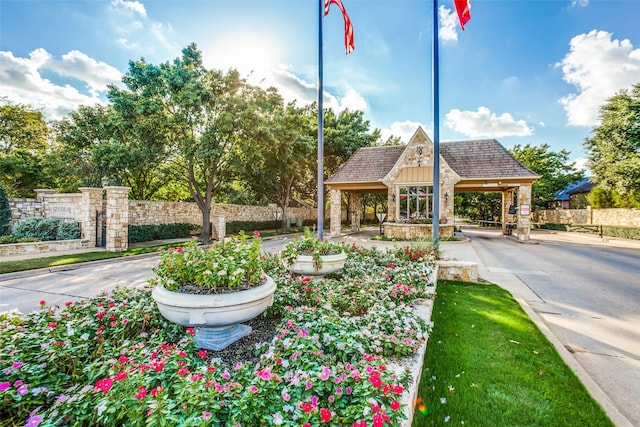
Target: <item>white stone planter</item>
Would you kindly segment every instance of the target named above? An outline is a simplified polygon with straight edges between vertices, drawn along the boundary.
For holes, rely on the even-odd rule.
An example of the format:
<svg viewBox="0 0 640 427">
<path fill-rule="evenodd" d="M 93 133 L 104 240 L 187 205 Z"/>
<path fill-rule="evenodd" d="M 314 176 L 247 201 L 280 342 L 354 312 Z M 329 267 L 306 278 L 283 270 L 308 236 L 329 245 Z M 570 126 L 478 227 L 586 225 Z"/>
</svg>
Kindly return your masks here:
<svg viewBox="0 0 640 427">
<path fill-rule="evenodd" d="M 308 255 L 299 255 L 296 260 L 292 265 L 285 265 L 288 271 L 295 274 L 310 276 L 323 276 L 338 271 L 343 267 L 347 257 L 346 253 L 343 252 L 335 255 L 321 255 L 322 263 L 321 268 L 317 271 L 315 267 L 312 256 Z"/>
<path fill-rule="evenodd" d="M 236 292 L 220 294 L 188 294 L 169 291 L 160 285 L 156 286 L 152 292 L 152 297 L 156 302 L 161 313 L 167 320 L 180 325 L 194 328 L 196 344 L 201 348 L 213 350 L 220 350 L 250 333 L 251 327 L 240 323 L 256 318 L 272 304 L 276 285 L 272 278 L 268 276 L 266 282 L 258 287 Z"/>
</svg>

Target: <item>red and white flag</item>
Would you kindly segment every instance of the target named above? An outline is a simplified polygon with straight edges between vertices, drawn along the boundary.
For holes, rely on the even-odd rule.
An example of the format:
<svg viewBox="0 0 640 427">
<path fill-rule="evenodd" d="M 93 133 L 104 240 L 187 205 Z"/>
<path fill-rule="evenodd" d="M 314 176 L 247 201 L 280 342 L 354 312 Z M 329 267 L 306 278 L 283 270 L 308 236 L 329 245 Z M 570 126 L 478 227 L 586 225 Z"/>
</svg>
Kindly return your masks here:
<svg viewBox="0 0 640 427">
<path fill-rule="evenodd" d="M 343 4 L 341 0 L 324 0 L 324 16 L 328 15 L 331 2 L 339 8 L 342 13 L 344 21 L 345 33 L 344 38 L 345 42 L 346 54 L 350 54 L 355 49 L 354 40 L 354 34 L 352 25 L 349 17 Z"/>
<path fill-rule="evenodd" d="M 471 17 L 470 13 L 471 5 L 471 0 L 454 0 L 455 7 L 459 20 L 462 30 L 464 30 L 464 25 L 469 21 Z"/>
</svg>

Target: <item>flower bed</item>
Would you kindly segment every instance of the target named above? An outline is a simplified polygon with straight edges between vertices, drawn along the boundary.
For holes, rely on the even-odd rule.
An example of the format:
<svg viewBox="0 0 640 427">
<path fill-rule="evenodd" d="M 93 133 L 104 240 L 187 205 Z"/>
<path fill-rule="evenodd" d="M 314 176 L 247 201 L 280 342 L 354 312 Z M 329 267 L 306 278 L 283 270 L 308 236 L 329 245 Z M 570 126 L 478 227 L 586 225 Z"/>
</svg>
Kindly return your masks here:
<svg viewBox="0 0 640 427">
<path fill-rule="evenodd" d="M 402 249 L 386 253 L 359 248 L 349 248 L 347 262 L 341 272 L 321 280 L 290 277 L 278 258 L 271 256 L 264 261 L 266 271 L 278 284 L 274 304 L 266 314 L 280 322 L 273 340 L 257 345 L 258 361 L 237 360 L 232 363 L 216 359 L 216 353 L 195 348 L 191 330 L 167 322 L 158 312 L 148 290 L 117 289 L 114 293 L 83 302 L 69 303 L 64 308 L 50 307 L 43 301 L 39 311 L 27 315 L 11 314 L 4 316 L 0 325 L 0 425 L 141 425 L 182 425 L 250 426 L 263 425 L 310 426 L 328 425 L 365 426 L 398 425 L 405 417 L 401 400 L 411 379 L 409 372 L 389 368 L 395 359 L 413 355 L 427 336 L 428 326 L 410 307 L 414 299 L 430 297 L 425 291 L 426 280 L 435 262 L 434 252 L 419 252 Z"/>
</svg>

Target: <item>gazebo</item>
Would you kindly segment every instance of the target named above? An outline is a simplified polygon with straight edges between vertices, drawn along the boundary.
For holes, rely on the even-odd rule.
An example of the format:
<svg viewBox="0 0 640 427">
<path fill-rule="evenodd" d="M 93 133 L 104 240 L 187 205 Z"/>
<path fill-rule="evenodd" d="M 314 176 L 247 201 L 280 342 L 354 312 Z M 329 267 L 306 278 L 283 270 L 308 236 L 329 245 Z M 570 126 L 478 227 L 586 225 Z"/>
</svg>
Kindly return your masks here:
<svg viewBox="0 0 640 427">
<path fill-rule="evenodd" d="M 433 190 L 433 160 L 434 156 L 433 143 L 420 126 L 407 145 L 360 148 L 324 183 L 328 186 L 331 201 L 330 222 L 330 232 L 333 237 L 339 235 L 341 230 L 341 201 L 342 191 L 350 194 L 351 230 L 359 231 L 360 217 L 360 195 L 368 193 L 387 193 L 388 207 L 384 229 L 385 236 L 392 238 L 413 238 L 430 236 L 432 232 Z M 452 237 L 454 230 L 454 208 L 453 197 L 456 192 L 502 192 L 502 226 L 504 235 L 510 233 L 507 227 L 510 209 L 516 216 L 515 236 L 520 240 L 530 240 L 530 228 L 531 185 L 540 177 L 519 162 L 496 139 L 481 139 L 440 143 L 440 202 L 439 235 Z"/>
</svg>

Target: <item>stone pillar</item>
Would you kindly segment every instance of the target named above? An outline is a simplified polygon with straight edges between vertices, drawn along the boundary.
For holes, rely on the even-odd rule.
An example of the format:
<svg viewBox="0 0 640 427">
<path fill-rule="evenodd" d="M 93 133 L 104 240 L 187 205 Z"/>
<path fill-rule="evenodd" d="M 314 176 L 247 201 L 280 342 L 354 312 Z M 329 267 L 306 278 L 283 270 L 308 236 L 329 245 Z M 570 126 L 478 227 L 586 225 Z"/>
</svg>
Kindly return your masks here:
<svg viewBox="0 0 640 427">
<path fill-rule="evenodd" d="M 129 217 L 128 192 L 131 187 L 111 186 L 105 187 L 106 193 L 106 224 L 107 228 L 106 243 L 106 250 L 113 252 L 125 251 L 128 247 L 128 223 Z"/>
<path fill-rule="evenodd" d="M 388 209 L 387 213 L 386 222 L 395 222 L 396 220 L 396 207 L 395 192 L 393 187 L 389 187 L 391 188 L 388 188 Z"/>
<path fill-rule="evenodd" d="M 532 190 L 531 185 L 520 185 L 518 192 L 518 205 L 517 216 L 518 222 L 516 231 L 518 240 L 525 241 L 530 240 L 530 215 L 532 195 Z"/>
<path fill-rule="evenodd" d="M 223 241 L 226 235 L 226 224 L 225 217 L 219 216 L 213 217 L 212 224 L 212 239 L 219 241 Z"/>
<path fill-rule="evenodd" d="M 514 219 L 513 214 L 509 214 L 509 207 L 514 204 L 514 189 L 510 189 L 502 192 L 502 210 L 501 214 L 502 232 L 503 235 L 507 235 L 507 223 L 512 221 Z"/>
<path fill-rule="evenodd" d="M 350 199 L 351 225 L 351 229 L 354 233 L 360 231 L 360 221 L 361 213 L 360 211 L 361 207 L 360 200 L 361 196 L 359 192 L 358 194 L 354 192 L 350 194 Z"/>
<path fill-rule="evenodd" d="M 83 187 L 79 189 L 82 195 L 81 202 L 81 238 L 87 240 L 88 240 L 88 247 L 96 247 L 97 232 L 96 230 L 98 226 L 97 221 L 97 212 L 102 211 L 103 189 L 98 188 Z"/>
<path fill-rule="evenodd" d="M 330 210 L 330 234 L 332 237 L 336 237 L 340 235 L 341 229 L 341 191 L 334 189 L 330 189 L 330 199 L 331 203 Z"/>
</svg>

